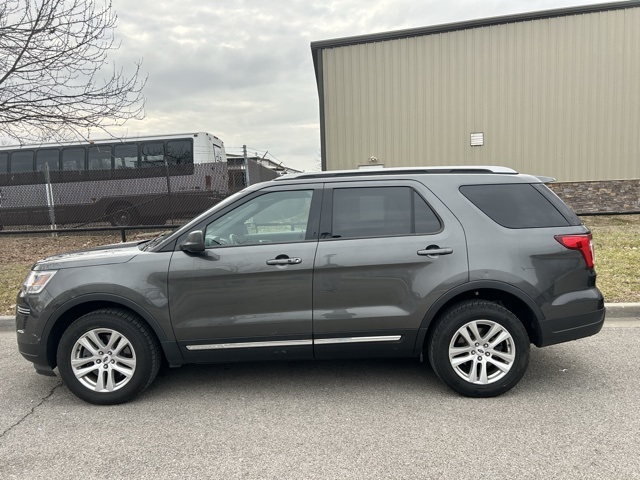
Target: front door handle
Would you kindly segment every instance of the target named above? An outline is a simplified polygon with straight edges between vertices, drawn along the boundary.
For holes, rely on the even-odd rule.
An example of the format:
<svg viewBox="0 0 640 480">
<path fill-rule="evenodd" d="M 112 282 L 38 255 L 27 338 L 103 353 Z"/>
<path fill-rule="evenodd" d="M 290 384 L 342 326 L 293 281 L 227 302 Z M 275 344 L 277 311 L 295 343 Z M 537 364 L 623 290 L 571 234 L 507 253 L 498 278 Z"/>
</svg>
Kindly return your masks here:
<svg viewBox="0 0 640 480">
<path fill-rule="evenodd" d="M 277 258 L 268 260 L 266 262 L 267 265 L 290 265 L 301 264 L 303 259 L 299 258 L 290 258 L 288 257 L 280 258 L 284 256 L 278 256 Z"/>
<path fill-rule="evenodd" d="M 431 245 L 425 249 L 417 251 L 417 254 L 423 256 L 436 257 L 440 255 L 447 255 L 453 253 L 453 248 L 447 247 L 441 248 L 435 245 Z"/>
</svg>

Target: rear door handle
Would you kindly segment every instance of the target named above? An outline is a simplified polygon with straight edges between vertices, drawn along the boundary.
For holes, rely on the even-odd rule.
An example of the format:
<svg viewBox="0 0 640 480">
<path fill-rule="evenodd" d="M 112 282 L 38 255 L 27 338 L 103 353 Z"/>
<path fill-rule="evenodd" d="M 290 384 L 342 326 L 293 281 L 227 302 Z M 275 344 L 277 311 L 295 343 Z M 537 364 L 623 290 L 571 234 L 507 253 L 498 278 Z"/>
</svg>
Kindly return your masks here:
<svg viewBox="0 0 640 480">
<path fill-rule="evenodd" d="M 437 246 L 430 246 L 425 249 L 417 251 L 417 254 L 423 256 L 436 257 L 440 255 L 447 255 L 453 253 L 453 248 L 447 247 L 441 248 Z"/>
<path fill-rule="evenodd" d="M 279 258 L 267 260 L 266 263 L 268 265 L 286 265 L 299 264 L 303 263 L 301 258 L 290 258 L 286 257 L 288 258 Z"/>
</svg>

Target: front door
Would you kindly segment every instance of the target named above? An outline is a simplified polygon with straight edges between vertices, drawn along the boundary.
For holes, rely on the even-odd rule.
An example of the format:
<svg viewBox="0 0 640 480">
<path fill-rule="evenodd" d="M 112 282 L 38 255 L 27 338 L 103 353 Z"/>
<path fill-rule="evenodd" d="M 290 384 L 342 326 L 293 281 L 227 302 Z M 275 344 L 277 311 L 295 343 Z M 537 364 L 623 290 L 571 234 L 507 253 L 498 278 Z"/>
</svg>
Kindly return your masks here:
<svg viewBox="0 0 640 480">
<path fill-rule="evenodd" d="M 312 282 L 313 262 L 317 245 L 318 215 L 314 213 L 319 208 L 321 189 L 314 187 L 273 188 L 256 192 L 219 216 L 214 216 L 202 225 L 205 236 L 206 250 L 199 254 L 185 253 L 177 246 L 171 261 L 168 278 L 170 311 L 176 337 L 187 360 L 198 362 L 282 358 L 312 358 Z"/>
</svg>

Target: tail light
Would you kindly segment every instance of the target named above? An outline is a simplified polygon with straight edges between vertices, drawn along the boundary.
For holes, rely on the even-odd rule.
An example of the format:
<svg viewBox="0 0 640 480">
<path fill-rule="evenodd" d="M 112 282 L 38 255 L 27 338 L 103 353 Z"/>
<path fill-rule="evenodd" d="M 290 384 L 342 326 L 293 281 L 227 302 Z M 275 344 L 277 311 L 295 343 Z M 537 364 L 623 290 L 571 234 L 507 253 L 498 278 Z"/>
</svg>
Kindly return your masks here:
<svg viewBox="0 0 640 480">
<path fill-rule="evenodd" d="M 594 251 L 592 238 L 592 234 L 581 234 L 579 235 L 556 235 L 555 239 L 566 248 L 573 250 L 577 250 L 581 252 L 586 262 L 589 269 L 594 269 Z"/>
</svg>

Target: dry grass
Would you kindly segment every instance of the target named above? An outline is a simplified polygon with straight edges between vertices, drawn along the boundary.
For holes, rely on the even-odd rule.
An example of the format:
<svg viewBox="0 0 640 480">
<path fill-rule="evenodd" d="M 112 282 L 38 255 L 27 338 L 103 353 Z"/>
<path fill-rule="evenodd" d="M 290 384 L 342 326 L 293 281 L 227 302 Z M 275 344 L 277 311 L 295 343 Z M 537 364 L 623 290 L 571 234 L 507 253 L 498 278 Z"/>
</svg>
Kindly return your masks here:
<svg viewBox="0 0 640 480">
<path fill-rule="evenodd" d="M 120 241 L 120 235 L 80 235 L 52 237 L 50 233 L 45 235 L 15 236 L 0 236 L 1 265 L 0 270 L 0 315 L 14 315 L 16 297 L 20 287 L 31 267 L 37 260 L 60 252 L 78 250 Z"/>
<path fill-rule="evenodd" d="M 608 302 L 640 302 L 640 225 L 640 216 L 617 216 L 613 217 L 583 217 L 582 219 L 593 232 L 596 252 L 596 269 L 598 273 L 598 285 Z M 27 237 L 0 236 L 0 247 L 2 254 L 2 263 L 0 279 L 0 315 L 13 315 L 15 311 L 15 299 L 21 284 L 33 263 L 40 258 L 64 251 L 76 250 L 120 241 L 118 235 L 81 235 L 52 237 L 48 235 L 35 235 Z M 145 236 L 153 236 L 157 234 L 148 232 Z"/>
<path fill-rule="evenodd" d="M 604 295 L 607 302 L 640 302 L 640 216 L 635 215 L 631 216 L 593 217 L 582 217 L 583 222 L 593 231 L 596 258 L 595 262 L 598 275 L 597 283 Z"/>
</svg>

